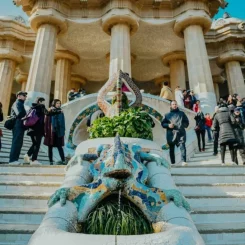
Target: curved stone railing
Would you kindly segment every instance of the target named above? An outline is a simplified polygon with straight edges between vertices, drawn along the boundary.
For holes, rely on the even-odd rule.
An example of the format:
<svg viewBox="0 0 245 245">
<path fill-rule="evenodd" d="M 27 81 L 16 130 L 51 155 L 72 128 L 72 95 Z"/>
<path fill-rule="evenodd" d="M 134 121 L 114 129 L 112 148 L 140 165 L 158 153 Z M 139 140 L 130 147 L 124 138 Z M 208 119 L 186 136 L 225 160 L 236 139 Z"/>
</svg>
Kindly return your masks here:
<svg viewBox="0 0 245 245">
<path fill-rule="evenodd" d="M 97 93 L 95 94 L 91 94 L 70 102 L 62 105 L 66 120 L 66 141 L 71 148 L 75 149 L 76 145 L 88 139 L 89 135 L 87 131 L 87 127 L 86 124 L 88 116 L 92 113 L 98 110 L 97 102 Z M 166 132 L 161 126 L 161 122 L 162 118 L 165 114 L 169 112 L 169 101 L 153 95 L 142 93 L 143 99 L 142 104 L 144 105 L 145 109 L 152 117 L 155 123 L 155 127 L 153 129 L 153 141 L 161 145 L 166 143 Z M 182 108 L 189 118 L 190 124 L 187 130 L 187 159 L 192 156 L 197 146 L 196 143 L 196 137 L 194 132 L 195 122 L 194 118 L 195 114 L 194 112 L 184 108 Z M 180 153 L 179 148 L 176 152 L 176 162 L 180 161 Z M 113 93 L 108 93 L 108 101 L 113 97 Z M 132 100 L 132 93 L 126 93 L 129 99 Z M 168 154 L 166 154 L 165 158 L 169 158 Z"/>
</svg>

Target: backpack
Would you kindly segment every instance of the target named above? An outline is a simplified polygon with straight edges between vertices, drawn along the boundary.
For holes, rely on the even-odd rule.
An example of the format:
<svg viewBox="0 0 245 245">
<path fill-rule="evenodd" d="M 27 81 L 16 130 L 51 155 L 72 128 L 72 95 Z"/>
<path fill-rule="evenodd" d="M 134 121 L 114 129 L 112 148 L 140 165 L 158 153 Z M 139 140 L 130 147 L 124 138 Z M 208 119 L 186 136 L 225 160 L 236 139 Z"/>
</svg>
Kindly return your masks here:
<svg viewBox="0 0 245 245">
<path fill-rule="evenodd" d="M 24 126 L 29 127 L 31 127 L 35 125 L 39 119 L 39 118 L 36 113 L 36 109 L 31 109 L 28 113 L 24 119 Z"/>
</svg>

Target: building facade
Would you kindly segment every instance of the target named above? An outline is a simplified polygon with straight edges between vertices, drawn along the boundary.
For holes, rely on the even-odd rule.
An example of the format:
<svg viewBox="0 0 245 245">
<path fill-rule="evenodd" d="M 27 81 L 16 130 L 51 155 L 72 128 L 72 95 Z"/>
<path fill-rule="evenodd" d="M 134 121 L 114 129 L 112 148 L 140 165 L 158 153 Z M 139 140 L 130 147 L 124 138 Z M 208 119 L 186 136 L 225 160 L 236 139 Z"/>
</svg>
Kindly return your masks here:
<svg viewBox="0 0 245 245">
<path fill-rule="evenodd" d="M 48 100 L 53 97 L 58 98 L 65 102 L 67 93 L 72 87 L 77 89 L 83 87 L 88 93 L 97 92 L 109 77 L 120 69 L 128 73 L 138 85 L 142 89 L 147 93 L 158 94 L 163 81 L 168 81 L 173 91 L 177 86 L 193 89 L 201 101 L 205 111 L 212 112 L 218 97 L 238 92 L 240 96 L 245 97 L 244 73 L 245 53 L 245 21 L 229 17 L 212 21 L 213 16 L 218 12 L 219 8 L 225 8 L 227 3 L 223 0 L 153 0 L 99 0 L 15 0 L 14 3 L 21 8 L 29 17 L 29 24 L 19 17 L 0 17 L 0 95 L 4 113 L 8 112 L 11 94 L 21 89 L 27 91 L 29 104 L 38 96 L 44 97 Z"/>
</svg>

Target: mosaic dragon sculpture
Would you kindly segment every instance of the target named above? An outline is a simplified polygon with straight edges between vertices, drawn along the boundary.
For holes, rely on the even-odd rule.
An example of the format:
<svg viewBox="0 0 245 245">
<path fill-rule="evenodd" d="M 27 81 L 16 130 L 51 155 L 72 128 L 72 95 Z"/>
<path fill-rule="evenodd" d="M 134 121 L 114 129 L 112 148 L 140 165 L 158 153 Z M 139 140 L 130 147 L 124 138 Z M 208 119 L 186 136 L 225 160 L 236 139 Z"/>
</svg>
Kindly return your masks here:
<svg viewBox="0 0 245 245">
<path fill-rule="evenodd" d="M 94 209 L 96 205 L 106 197 L 119 190 L 120 189 L 123 195 L 133 203 L 139 207 L 145 215 L 151 222 L 155 222 L 157 217 L 158 213 L 164 205 L 172 201 L 178 207 L 183 206 L 188 212 L 191 208 L 179 190 L 163 190 L 156 188 L 148 187 L 146 183 L 148 175 L 148 171 L 145 165 L 149 162 L 153 161 L 169 169 L 169 163 L 164 159 L 157 155 L 144 152 L 140 146 L 135 143 L 130 150 L 128 145 L 122 143 L 119 136 L 116 136 L 113 145 L 100 145 L 97 150 L 97 154 L 83 154 L 82 159 L 86 161 L 93 161 L 90 167 L 90 172 L 93 178 L 93 182 L 84 185 L 67 188 L 62 188 L 56 191 L 51 197 L 47 206 L 52 207 L 56 202 L 61 201 L 61 206 L 65 204 L 67 200 L 72 201 L 75 205 L 78 211 L 78 222 L 84 222 L 89 213 Z M 71 159 L 67 168 L 68 169 L 78 163 L 77 156 Z"/>
</svg>

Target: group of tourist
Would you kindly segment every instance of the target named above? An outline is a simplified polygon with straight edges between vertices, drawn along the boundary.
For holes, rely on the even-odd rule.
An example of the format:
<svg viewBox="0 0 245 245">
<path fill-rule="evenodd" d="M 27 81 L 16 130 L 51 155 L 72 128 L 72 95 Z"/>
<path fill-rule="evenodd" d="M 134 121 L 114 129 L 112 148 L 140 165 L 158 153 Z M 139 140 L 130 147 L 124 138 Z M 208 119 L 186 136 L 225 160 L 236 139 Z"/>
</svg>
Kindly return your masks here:
<svg viewBox="0 0 245 245">
<path fill-rule="evenodd" d="M 231 164 L 238 164 L 237 150 L 239 151 L 241 156 L 243 165 L 245 165 L 245 143 L 244 139 L 245 119 L 245 98 L 242 99 L 237 93 L 232 96 L 229 96 L 227 101 L 220 99 L 215 109 L 215 112 L 212 118 L 209 113 L 204 114 L 202 111 L 200 101 L 196 100 L 194 107 L 196 114 L 194 118 L 196 122 L 195 130 L 197 137 L 199 152 L 205 151 L 205 132 L 207 132 L 208 138 L 208 142 L 214 142 L 214 150 L 213 154 L 215 157 L 218 153 L 218 144 L 220 144 L 221 164 L 225 165 L 225 156 L 226 148 L 229 147 L 231 158 Z M 177 101 L 173 99 L 170 103 L 170 112 L 166 114 L 161 124 L 167 131 L 166 138 L 169 146 L 171 163 L 175 165 L 175 146 L 180 147 L 182 164 L 183 166 L 187 165 L 186 158 L 186 132 L 185 130 L 189 124 L 188 118 L 184 112 L 179 110 Z"/>
<path fill-rule="evenodd" d="M 43 137 L 44 137 L 44 145 L 48 146 L 48 153 L 50 165 L 53 165 L 53 147 L 56 147 L 58 149 L 61 160 L 60 164 L 65 164 L 65 158 L 63 148 L 64 144 L 65 126 L 65 120 L 64 115 L 61 108 L 61 101 L 57 99 L 53 100 L 51 107 L 47 110 L 45 107 L 45 99 L 40 97 L 37 98 L 35 103 L 32 103 L 32 106 L 28 112 L 26 110 L 24 106 L 25 101 L 27 97 L 27 92 L 21 91 L 16 94 L 17 98 L 11 108 L 11 112 L 10 117 L 5 123 L 7 126 L 8 120 L 14 120 L 13 129 L 12 128 L 13 135 L 12 144 L 10 154 L 10 158 L 9 163 L 15 165 L 20 165 L 19 159 L 21 151 L 23 144 L 23 140 L 26 129 L 27 131 L 27 135 L 31 136 L 32 144 L 30 148 L 24 157 L 24 162 L 33 165 L 40 165 L 37 159 Z"/>
<path fill-rule="evenodd" d="M 83 89 L 82 88 L 78 89 L 78 91 L 75 90 L 75 88 L 73 88 L 68 92 L 67 97 L 67 101 L 69 101 L 67 102 L 72 101 L 76 99 L 84 96 L 85 94 L 86 96 L 86 91 Z"/>
<path fill-rule="evenodd" d="M 170 87 L 168 87 L 168 82 L 164 82 L 161 90 L 160 97 L 165 99 L 169 101 L 172 101 L 175 97 L 175 101 L 177 102 L 178 107 L 182 108 L 186 108 L 194 111 L 197 112 L 196 109 L 196 104 L 197 100 L 193 90 L 188 90 L 180 88 L 180 86 L 177 86 L 174 92 L 174 94 Z"/>
</svg>

